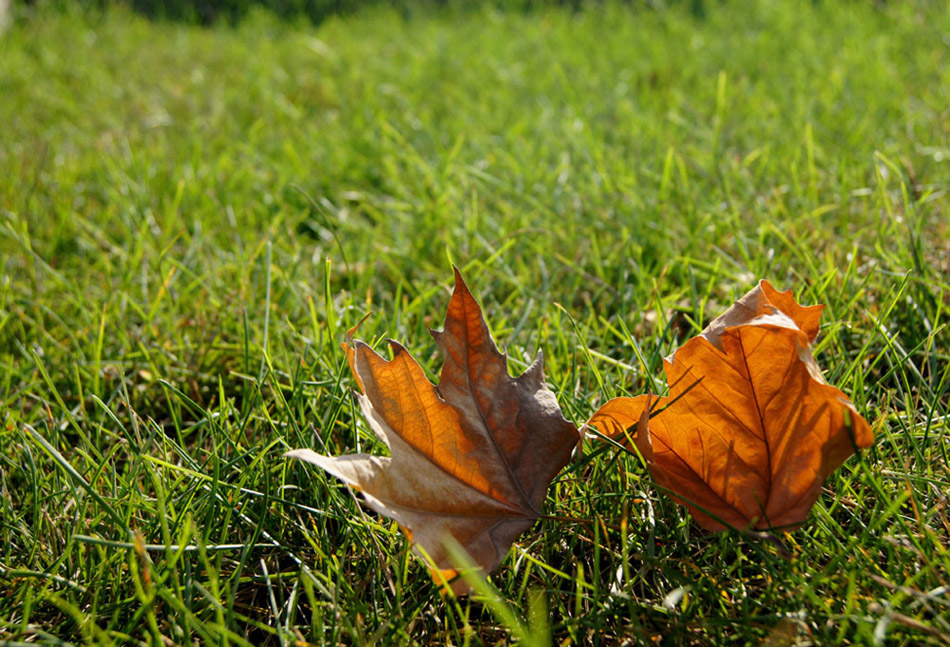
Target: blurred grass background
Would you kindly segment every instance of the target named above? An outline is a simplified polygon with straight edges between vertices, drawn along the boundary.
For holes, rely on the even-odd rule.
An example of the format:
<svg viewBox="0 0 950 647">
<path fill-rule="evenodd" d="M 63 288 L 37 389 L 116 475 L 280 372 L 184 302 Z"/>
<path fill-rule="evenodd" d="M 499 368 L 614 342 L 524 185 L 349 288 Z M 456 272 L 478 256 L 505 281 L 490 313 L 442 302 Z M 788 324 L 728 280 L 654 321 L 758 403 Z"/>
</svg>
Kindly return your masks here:
<svg viewBox="0 0 950 647">
<path fill-rule="evenodd" d="M 462 0 L 326 0 L 83 0 L 79 3 L 69 3 L 64 0 L 18 0 L 27 5 L 40 3 L 60 9 L 74 5 L 96 12 L 118 6 L 126 8 L 153 19 L 208 25 L 224 22 L 233 24 L 239 22 L 255 11 L 264 10 L 285 21 L 298 21 L 318 24 L 334 16 L 344 16 L 358 11 L 381 7 L 396 11 L 405 16 L 449 10 L 456 11 L 494 9 L 510 12 L 532 12 L 561 7 L 577 11 L 587 6 L 595 7 L 604 5 L 603 0 L 497 0 L 481 2 L 466 2 Z M 614 4 L 645 9 L 662 9 L 679 4 L 687 4 L 691 13 L 697 17 L 705 16 L 707 0 L 612 0 Z"/>
<path fill-rule="evenodd" d="M 943 2 L 618 3 L 583 4 L 373 4 L 308 19 L 250 6 L 201 28 L 201 14 L 148 18 L 126 5 L 15 4 L 0 46 L 0 638 L 11 644 L 288 644 L 505 644 L 525 631 L 499 605 L 523 615 L 535 590 L 548 601 L 542 624 L 558 644 L 945 644 L 947 635 L 950 362 L 946 324 L 950 247 L 946 191 L 950 174 L 950 13 Z M 441 364 L 426 327 L 441 327 L 454 262 L 462 268 L 515 372 L 543 348 L 547 377 L 568 417 L 582 423 L 609 396 L 662 390 L 661 358 L 763 277 L 794 290 L 803 303 L 828 303 L 817 351 L 828 380 L 849 394 L 877 432 L 878 445 L 837 472 L 806 527 L 786 539 L 796 557 L 784 561 L 767 541 L 699 532 L 686 513 L 655 491 L 638 460 L 593 446 L 555 482 L 546 511 L 577 523 L 541 521 L 520 540 L 493 581 L 499 592 L 491 601 L 443 601 L 391 522 L 366 514 L 331 478 L 279 458 L 286 449 L 303 446 L 339 453 L 382 450 L 354 412 L 341 332 L 372 310 L 360 333 L 367 339 L 398 338 L 434 376 Z"/>
</svg>

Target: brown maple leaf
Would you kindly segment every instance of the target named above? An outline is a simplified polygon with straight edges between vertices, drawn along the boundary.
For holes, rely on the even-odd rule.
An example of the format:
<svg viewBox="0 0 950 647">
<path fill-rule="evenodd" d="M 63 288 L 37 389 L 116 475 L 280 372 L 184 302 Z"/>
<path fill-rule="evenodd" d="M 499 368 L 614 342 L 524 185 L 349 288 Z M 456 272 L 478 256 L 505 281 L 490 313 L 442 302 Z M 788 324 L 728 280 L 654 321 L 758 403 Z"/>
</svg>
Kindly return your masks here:
<svg viewBox="0 0 950 647">
<path fill-rule="evenodd" d="M 809 346 L 816 336 L 822 306 L 803 307 L 796 303 L 790 291 L 781 294 L 764 281 L 668 358 L 664 366 L 671 394 L 659 399 L 643 396 L 610 400 L 588 422 L 606 435 L 636 444 L 658 485 L 687 505 L 699 524 L 710 530 L 732 528 L 785 529 L 802 524 L 817 499 L 824 479 L 859 447 L 869 447 L 874 440 L 869 426 L 842 392 L 824 382 Z"/>
<path fill-rule="evenodd" d="M 354 375 L 363 393 L 357 395 L 362 410 L 373 431 L 390 448 L 391 458 L 363 454 L 329 458 L 307 449 L 292 450 L 285 455 L 313 463 L 361 491 L 371 509 L 394 519 L 407 531 L 417 550 L 421 547 L 448 580 L 456 576 L 442 541 L 449 535 L 465 548 L 476 563 L 488 572 L 497 568 L 512 543 L 539 518 L 549 484 L 567 462 L 580 437 L 576 427 L 564 418 L 554 395 L 544 384 L 541 352 L 520 378 L 508 374 L 506 355 L 499 352 L 490 335 L 480 308 L 456 269 L 456 286 L 448 308 L 443 332 L 432 331 L 445 359 L 438 387 L 433 386 L 407 350 L 391 340 L 392 360 L 385 360 L 364 343 L 348 337 L 347 354 Z M 463 580 L 457 578 L 450 584 L 457 594 L 468 592 Z"/>
</svg>

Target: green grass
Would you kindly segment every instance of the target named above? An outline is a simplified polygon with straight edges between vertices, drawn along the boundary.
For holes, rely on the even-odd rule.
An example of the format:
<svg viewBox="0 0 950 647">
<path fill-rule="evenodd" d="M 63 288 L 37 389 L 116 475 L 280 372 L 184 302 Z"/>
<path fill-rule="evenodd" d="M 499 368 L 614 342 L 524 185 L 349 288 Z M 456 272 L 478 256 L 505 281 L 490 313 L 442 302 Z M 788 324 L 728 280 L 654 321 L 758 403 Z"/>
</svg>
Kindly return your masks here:
<svg viewBox="0 0 950 647">
<path fill-rule="evenodd" d="M 943 3 L 712 3 L 704 20 L 686 11 L 603 8 L 504 13 L 486 9 L 403 16 L 378 9 L 304 29 L 256 15 L 235 29 L 153 24 L 117 9 L 100 16 L 29 10 L 0 39 L 0 640 L 7 644 L 495 644 L 551 634 L 556 644 L 840 644 L 943 645 L 950 633 L 950 334 L 947 327 L 950 286 L 950 14 Z M 544 349 L 547 378 L 568 417 L 582 423 L 607 397 L 662 390 L 661 358 L 762 277 L 794 290 L 803 303 L 828 303 L 816 353 L 829 381 L 845 391 L 876 430 L 876 445 L 838 470 L 805 526 L 785 539 L 794 557 L 785 561 L 772 544 L 731 533 L 709 535 L 655 488 L 637 459 L 594 444 L 554 482 L 546 512 L 575 522 L 542 520 L 518 541 L 482 596 L 444 601 L 394 524 L 365 511 L 332 477 L 280 457 L 289 448 L 381 451 L 355 410 L 341 340 L 346 329 L 372 310 L 360 333 L 366 339 L 398 338 L 434 376 L 440 361 L 427 327 L 441 327 L 454 263 L 463 269 L 515 371 Z"/>
</svg>

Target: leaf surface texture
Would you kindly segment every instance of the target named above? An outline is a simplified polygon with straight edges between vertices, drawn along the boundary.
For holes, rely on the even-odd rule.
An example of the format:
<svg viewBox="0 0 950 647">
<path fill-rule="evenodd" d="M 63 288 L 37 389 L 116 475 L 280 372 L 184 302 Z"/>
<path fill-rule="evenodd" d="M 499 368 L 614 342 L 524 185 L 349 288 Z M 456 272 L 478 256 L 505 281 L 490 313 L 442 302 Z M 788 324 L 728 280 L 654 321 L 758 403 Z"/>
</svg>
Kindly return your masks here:
<svg viewBox="0 0 950 647">
<path fill-rule="evenodd" d="M 392 359 L 387 361 L 364 342 L 350 340 L 346 347 L 350 365 L 362 392 L 357 395 L 363 414 L 378 437 L 389 446 L 391 457 L 361 454 L 331 458 L 306 449 L 293 450 L 286 455 L 315 464 L 361 491 L 371 509 L 396 520 L 409 534 L 418 552 L 425 551 L 447 579 L 456 576 L 442 542 L 449 535 L 465 548 L 478 565 L 490 572 L 500 564 L 512 543 L 539 518 L 550 482 L 567 462 L 580 437 L 575 426 L 564 418 L 554 395 L 544 383 L 541 352 L 526 371 L 516 379 L 508 374 L 506 356 L 497 350 L 479 306 L 456 269 L 456 286 L 448 307 L 444 329 L 433 334 L 444 358 L 440 381 L 436 388 L 404 347 L 391 340 Z M 468 592 L 463 580 L 455 579 L 451 584 L 456 593 Z"/>
<path fill-rule="evenodd" d="M 869 447 L 873 441 L 871 429 L 842 392 L 824 382 L 810 348 L 817 335 L 822 306 L 800 307 L 789 292 L 778 292 L 764 280 L 664 362 L 670 393 L 666 398 L 615 398 L 600 408 L 588 422 L 606 435 L 637 445 L 657 484 L 687 506 L 698 523 L 709 530 L 790 528 L 802 524 L 819 495 L 824 480 L 853 453 L 855 447 Z"/>
</svg>

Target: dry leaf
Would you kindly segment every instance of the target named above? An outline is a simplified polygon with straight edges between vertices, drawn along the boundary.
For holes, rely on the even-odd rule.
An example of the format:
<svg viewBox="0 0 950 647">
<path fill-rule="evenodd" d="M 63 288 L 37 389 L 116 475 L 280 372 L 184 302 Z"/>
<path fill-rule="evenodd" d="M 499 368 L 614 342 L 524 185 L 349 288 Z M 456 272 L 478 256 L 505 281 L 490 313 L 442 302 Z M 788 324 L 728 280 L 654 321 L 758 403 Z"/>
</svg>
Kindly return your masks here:
<svg viewBox="0 0 950 647">
<path fill-rule="evenodd" d="M 870 428 L 843 393 L 823 381 L 809 345 L 817 335 L 821 306 L 801 307 L 788 292 L 780 293 L 764 281 L 666 360 L 665 369 L 671 394 L 650 404 L 650 396 L 612 399 L 597 411 L 589 423 L 606 435 L 636 443 L 657 483 L 687 505 L 699 523 L 709 530 L 789 528 L 802 523 L 819 495 L 823 480 L 859 447 L 869 447 L 874 440 Z M 648 419 L 645 413 L 649 408 L 655 413 Z"/>
<path fill-rule="evenodd" d="M 567 462 L 580 437 L 575 426 L 564 419 L 554 395 L 544 384 L 541 352 L 522 376 L 513 379 L 508 373 L 506 356 L 498 351 L 478 305 L 456 269 L 456 287 L 448 307 L 444 331 L 433 333 L 445 359 L 438 387 L 433 386 L 406 349 L 390 340 L 393 358 L 388 362 L 360 340 L 346 346 L 352 371 L 363 393 L 356 396 L 372 429 L 390 448 L 391 458 L 363 454 L 330 458 L 302 448 L 285 454 L 317 465 L 361 491 L 372 509 L 397 521 L 407 532 L 416 547 L 424 550 L 448 580 L 455 576 L 442 540 L 449 535 L 462 545 L 478 565 L 490 572 L 500 564 L 513 541 L 538 519 L 550 482 Z M 463 580 L 455 579 L 451 585 L 456 594 L 468 592 Z"/>
</svg>

